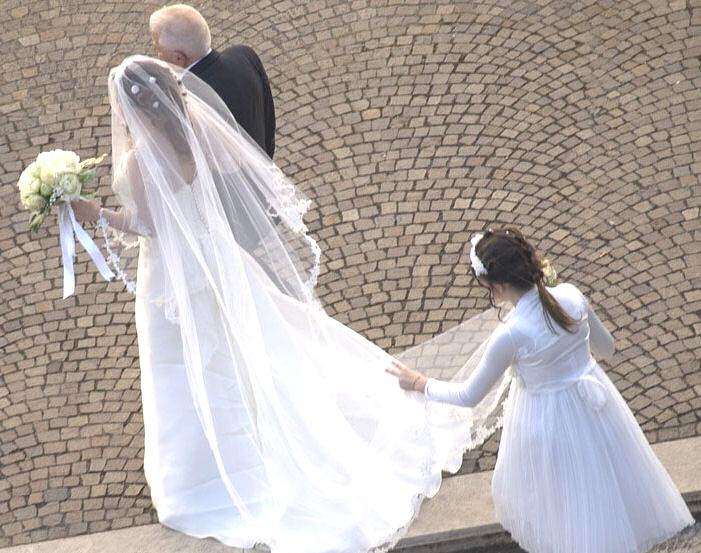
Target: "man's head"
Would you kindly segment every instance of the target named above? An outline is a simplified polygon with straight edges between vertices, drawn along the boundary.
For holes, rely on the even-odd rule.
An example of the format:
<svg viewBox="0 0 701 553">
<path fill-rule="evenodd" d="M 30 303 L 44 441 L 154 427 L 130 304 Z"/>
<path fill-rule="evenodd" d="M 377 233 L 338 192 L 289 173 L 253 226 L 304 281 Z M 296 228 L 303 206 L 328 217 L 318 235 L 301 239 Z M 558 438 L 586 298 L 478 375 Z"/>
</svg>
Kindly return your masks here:
<svg viewBox="0 0 701 553">
<path fill-rule="evenodd" d="M 183 3 L 164 7 L 154 12 L 150 17 L 149 24 L 153 45 L 159 59 L 182 67 L 186 67 L 203 57 L 210 50 L 211 40 L 210 30 L 203 16 L 195 9 Z"/>
</svg>

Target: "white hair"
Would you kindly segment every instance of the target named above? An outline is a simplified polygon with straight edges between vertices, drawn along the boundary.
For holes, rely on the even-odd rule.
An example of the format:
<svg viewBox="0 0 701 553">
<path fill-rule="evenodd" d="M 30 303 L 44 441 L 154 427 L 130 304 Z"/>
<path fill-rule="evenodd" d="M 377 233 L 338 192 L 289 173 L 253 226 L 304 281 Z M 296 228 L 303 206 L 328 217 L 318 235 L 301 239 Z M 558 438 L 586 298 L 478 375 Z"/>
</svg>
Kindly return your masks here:
<svg viewBox="0 0 701 553">
<path fill-rule="evenodd" d="M 152 13 L 149 22 L 150 31 L 157 36 L 159 46 L 168 50 L 181 52 L 192 59 L 198 59 L 205 55 L 211 46 L 211 36 L 208 24 L 202 15 L 192 7 L 182 3 L 164 7 Z"/>
</svg>

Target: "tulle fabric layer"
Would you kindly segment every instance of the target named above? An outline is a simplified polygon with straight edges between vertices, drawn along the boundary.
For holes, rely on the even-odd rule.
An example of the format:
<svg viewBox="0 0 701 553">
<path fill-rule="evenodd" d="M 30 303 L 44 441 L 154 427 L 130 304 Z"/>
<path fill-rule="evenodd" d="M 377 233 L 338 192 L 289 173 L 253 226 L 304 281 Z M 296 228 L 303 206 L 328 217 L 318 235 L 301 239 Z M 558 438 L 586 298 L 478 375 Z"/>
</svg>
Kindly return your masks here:
<svg viewBox="0 0 701 553">
<path fill-rule="evenodd" d="M 113 189 L 123 208 L 122 228 L 142 235 L 136 286 L 137 327 L 141 362 L 146 442 L 146 475 L 161 522 L 195 536 L 213 536 L 232 546 L 247 547 L 260 543 L 279 553 L 358 553 L 385 549 L 394 543 L 417 512 L 421 499 L 438 491 L 442 467 L 458 467 L 462 449 L 484 435 L 468 410 L 442 417 L 426 410 L 424 397 L 400 391 L 395 378 L 385 373 L 392 358 L 367 340 L 324 313 L 313 289 L 319 269 L 319 249 L 302 221 L 309 202 L 233 120 L 214 92 L 196 78 L 156 60 L 139 56 L 129 58 L 111 72 L 109 88 L 113 119 Z M 477 345 L 468 340 L 447 357 L 459 369 Z M 115 243 L 110 258 L 116 265 L 122 260 L 123 241 Z M 130 264 L 120 273 L 129 284 Z"/>
<path fill-rule="evenodd" d="M 492 485 L 497 518 L 526 551 L 538 553 L 639 553 L 672 536 L 694 521 L 670 477 L 655 455 L 624 400 L 600 367 L 596 365 L 591 376 L 602 385 L 600 397 L 582 387 L 582 381 L 560 390 L 529 393 L 516 379 L 507 401 L 503 431 Z"/>
<path fill-rule="evenodd" d="M 399 390 L 393 377 L 384 372 L 391 358 L 355 333 L 318 310 L 280 293 L 255 263 L 246 263 L 257 322 L 262 328 L 266 362 L 255 365 L 258 374 L 231 376 L 242 365 L 217 343 L 219 321 L 210 293 L 193 286 L 190 301 L 198 310 L 198 337 L 214 435 L 207 435 L 201 424 L 182 356 L 180 327 L 167 319 L 163 306 L 136 297 L 146 438 L 145 471 L 161 523 L 197 537 L 212 536 L 229 545 L 248 548 L 260 543 L 279 553 L 345 552 L 350 553 L 387 549 L 397 541 L 417 513 L 422 499 L 438 492 L 444 459 L 440 459 L 430 430 L 422 397 Z M 145 246 L 139 268 L 139 286 L 144 298 L 152 276 L 157 276 L 160 260 Z M 216 456 L 210 444 L 217 443 Z"/>
</svg>

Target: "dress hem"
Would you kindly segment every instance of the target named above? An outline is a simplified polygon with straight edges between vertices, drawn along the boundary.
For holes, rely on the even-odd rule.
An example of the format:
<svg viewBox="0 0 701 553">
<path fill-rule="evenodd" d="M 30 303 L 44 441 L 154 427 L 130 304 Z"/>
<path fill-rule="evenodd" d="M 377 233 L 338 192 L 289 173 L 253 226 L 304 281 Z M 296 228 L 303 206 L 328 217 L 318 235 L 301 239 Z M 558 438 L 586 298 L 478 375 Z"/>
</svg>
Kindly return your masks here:
<svg viewBox="0 0 701 553">
<path fill-rule="evenodd" d="M 657 536 L 644 541 L 639 547 L 624 550 L 616 549 L 615 553 L 646 553 L 653 547 L 668 540 L 687 529 L 695 524 L 693 517 L 690 522 L 686 522 L 676 530 L 668 531 Z M 498 521 L 509 533 L 514 541 L 517 544 L 526 551 L 541 553 L 556 553 L 557 549 L 543 549 L 542 546 L 537 546 L 526 539 L 517 539 L 510 527 L 510 521 Z"/>
</svg>

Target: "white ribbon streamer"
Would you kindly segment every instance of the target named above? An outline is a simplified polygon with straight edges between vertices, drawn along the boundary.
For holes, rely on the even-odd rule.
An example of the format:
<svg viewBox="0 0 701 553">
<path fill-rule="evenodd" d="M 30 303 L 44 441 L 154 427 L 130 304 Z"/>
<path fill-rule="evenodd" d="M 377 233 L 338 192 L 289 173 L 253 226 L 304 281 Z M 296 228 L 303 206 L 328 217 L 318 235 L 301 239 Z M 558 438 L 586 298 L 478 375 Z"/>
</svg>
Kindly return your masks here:
<svg viewBox="0 0 701 553">
<path fill-rule="evenodd" d="M 87 252 L 95 264 L 102 277 L 109 282 L 115 275 L 107 264 L 97 245 L 78 222 L 70 204 L 59 205 L 59 223 L 63 270 L 63 300 L 74 293 L 75 289 L 74 258 L 76 254 L 75 236 Z"/>
</svg>

